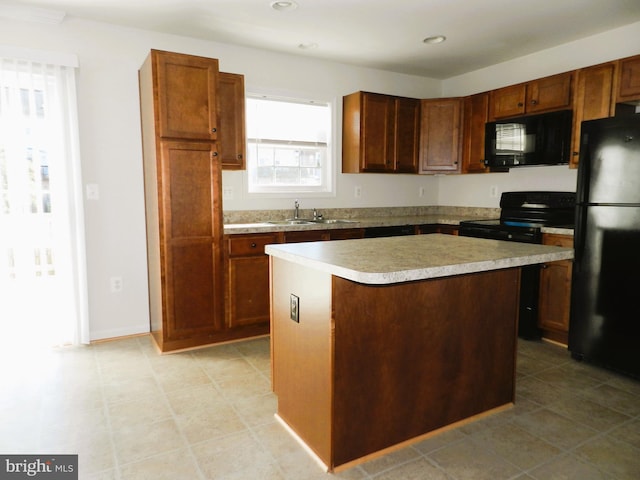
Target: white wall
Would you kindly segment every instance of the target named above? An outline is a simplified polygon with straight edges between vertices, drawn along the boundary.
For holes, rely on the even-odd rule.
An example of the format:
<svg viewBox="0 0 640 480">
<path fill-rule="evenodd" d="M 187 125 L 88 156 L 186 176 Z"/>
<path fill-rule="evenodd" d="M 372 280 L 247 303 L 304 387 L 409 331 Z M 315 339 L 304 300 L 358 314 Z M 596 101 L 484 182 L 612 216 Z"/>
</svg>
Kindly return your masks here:
<svg viewBox="0 0 640 480">
<path fill-rule="evenodd" d="M 640 22 L 514 60 L 456 77 L 443 81 L 443 96 L 462 96 L 490 90 L 501 87 L 633 55 L 640 54 Z M 514 169 L 507 173 L 497 173 L 440 177 L 438 205 L 498 207 L 499 193 L 505 191 L 540 190 L 558 190 L 575 191 L 577 171 L 564 166 L 530 167 Z M 491 197 L 492 187 L 497 187 L 498 197 Z"/>
<path fill-rule="evenodd" d="M 436 80 L 310 60 L 300 56 L 279 55 L 256 50 L 68 18 L 59 26 L 0 20 L 0 44 L 76 54 L 79 59 L 78 92 L 83 182 L 99 184 L 100 200 L 85 202 L 91 337 L 97 339 L 149 331 L 143 189 L 137 71 L 151 48 L 167 50 L 219 58 L 221 70 L 244 74 L 247 88 L 289 95 L 308 94 L 334 101 L 337 106 L 336 118 L 341 119 L 341 97 L 354 91 L 363 90 L 425 98 L 473 93 L 532 78 L 639 52 L 634 48 L 640 35 L 640 24 L 501 65 L 441 82 Z M 302 206 L 319 208 L 373 206 L 444 205 L 497 206 L 497 199 L 488 197 L 489 186 L 496 185 L 501 189 L 571 189 L 576 173 L 563 167 L 540 167 L 501 174 L 438 177 L 410 175 L 337 175 L 337 197 L 301 200 Z M 225 210 L 289 208 L 293 199 L 285 198 L 268 201 L 251 199 L 243 193 L 243 173 L 224 172 L 223 185 L 234 187 L 234 199 L 225 202 Z M 122 276 L 124 287 L 122 294 L 109 293 L 110 276 Z M 339 158 L 341 124 L 334 131 L 335 151 Z M 356 185 L 362 187 L 362 197 L 356 200 L 352 194 Z M 426 196 L 418 197 L 418 187 L 426 187 Z"/>
<path fill-rule="evenodd" d="M 420 97 L 440 96 L 441 81 L 353 67 L 335 63 L 312 61 L 300 56 L 281 55 L 187 38 L 117 27 L 105 24 L 68 18 L 59 26 L 0 20 L 0 45 L 77 54 L 80 66 L 77 79 L 83 182 L 98 184 L 100 193 L 99 201 L 85 201 L 91 339 L 97 339 L 144 332 L 149 330 L 142 162 L 137 71 L 151 48 L 219 58 L 221 70 L 244 74 L 247 88 L 289 95 L 308 94 L 335 101 L 341 109 L 341 96 L 361 89 Z M 335 197 L 313 201 L 301 198 L 302 207 L 309 208 L 363 206 L 436 204 L 438 179 L 405 175 L 394 177 L 387 175 L 338 175 L 339 194 Z M 225 209 L 290 208 L 293 199 L 249 201 L 242 193 L 242 174 L 224 173 L 223 184 L 234 185 L 235 197 Z M 122 276 L 124 288 L 122 293 L 112 294 L 109 290 L 110 276 Z M 354 185 L 362 186 L 362 197 L 356 201 L 353 197 Z M 419 199 L 418 186 L 426 187 L 427 194 Z M 336 134 L 336 152 L 340 152 L 340 135 Z M 336 111 L 336 118 L 341 118 L 341 111 Z"/>
</svg>

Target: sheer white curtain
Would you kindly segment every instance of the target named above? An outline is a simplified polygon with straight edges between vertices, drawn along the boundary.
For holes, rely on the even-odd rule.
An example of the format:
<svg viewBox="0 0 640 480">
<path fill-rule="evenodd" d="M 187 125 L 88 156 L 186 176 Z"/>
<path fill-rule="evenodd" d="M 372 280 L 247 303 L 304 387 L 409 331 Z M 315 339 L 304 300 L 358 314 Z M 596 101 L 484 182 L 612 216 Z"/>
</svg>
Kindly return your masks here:
<svg viewBox="0 0 640 480">
<path fill-rule="evenodd" d="M 0 47 L 0 340 L 15 346 L 21 342 L 44 345 L 89 343 L 85 245 L 75 83 L 75 66 L 56 63 L 10 56 Z"/>
</svg>

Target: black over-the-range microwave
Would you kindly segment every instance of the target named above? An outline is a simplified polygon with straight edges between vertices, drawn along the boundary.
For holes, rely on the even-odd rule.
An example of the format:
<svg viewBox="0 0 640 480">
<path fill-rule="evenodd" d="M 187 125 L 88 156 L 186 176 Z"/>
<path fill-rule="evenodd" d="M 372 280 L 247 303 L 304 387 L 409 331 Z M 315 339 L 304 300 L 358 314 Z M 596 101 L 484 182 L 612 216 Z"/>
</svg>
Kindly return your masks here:
<svg viewBox="0 0 640 480">
<path fill-rule="evenodd" d="M 572 126 L 572 110 L 567 110 L 500 120 L 486 123 L 485 150 L 485 164 L 493 170 L 502 171 L 515 167 L 539 165 L 560 165 L 569 163 Z"/>
</svg>

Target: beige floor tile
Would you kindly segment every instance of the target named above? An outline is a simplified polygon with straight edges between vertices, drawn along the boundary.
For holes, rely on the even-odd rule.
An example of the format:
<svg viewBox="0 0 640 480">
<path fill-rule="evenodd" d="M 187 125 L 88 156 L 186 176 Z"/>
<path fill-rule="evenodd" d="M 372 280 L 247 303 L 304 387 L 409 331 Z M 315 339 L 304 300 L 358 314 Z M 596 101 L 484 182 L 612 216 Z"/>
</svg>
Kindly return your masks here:
<svg viewBox="0 0 640 480">
<path fill-rule="evenodd" d="M 483 432 L 477 432 L 472 435 L 474 441 L 515 465 L 523 470 L 529 469 L 548 460 L 550 458 L 561 453 L 560 449 L 543 440 L 542 440 L 516 425 L 512 424 L 506 424 Z"/>
<path fill-rule="evenodd" d="M 618 412 L 631 416 L 635 416 L 640 415 L 640 402 L 638 396 L 608 384 L 605 384 L 582 392 L 583 396 L 600 404 Z"/>
<path fill-rule="evenodd" d="M 530 476 L 538 480 L 612 480 L 612 477 L 605 474 L 592 465 L 581 461 L 576 457 L 570 454 L 556 457 L 549 462 L 529 472 Z"/>
<path fill-rule="evenodd" d="M 236 475 L 241 472 L 248 478 L 259 478 L 258 474 L 262 471 L 271 471 L 275 463 L 273 458 L 263 448 L 250 432 L 246 431 L 240 433 L 196 444 L 191 447 L 200 468 L 206 478 L 213 479 L 226 478 L 231 475 Z"/>
<path fill-rule="evenodd" d="M 272 423 L 276 421 L 274 415 L 277 410 L 277 397 L 271 392 L 266 394 L 237 399 L 233 402 L 233 406 L 244 422 L 250 426 L 257 426 Z"/>
<path fill-rule="evenodd" d="M 268 337 L 161 356 L 148 335 L 92 345 L 26 353 L 0 365 L 0 450 L 5 453 L 26 453 L 35 452 L 80 453 L 81 480 L 120 480 L 143 478 L 250 480 L 310 480 L 334 478 L 345 480 L 433 479 L 466 480 L 509 480 L 639 478 L 640 440 L 640 382 L 571 359 L 565 349 L 538 342 L 519 342 L 516 404 L 513 408 L 329 477 L 274 418 L 278 400 L 271 391 Z"/>
<path fill-rule="evenodd" d="M 446 474 L 443 470 L 433 465 L 426 458 L 420 458 L 391 469 L 375 477 L 376 480 L 450 480 L 453 478 Z"/>
<path fill-rule="evenodd" d="M 495 454 L 481 447 L 470 439 L 464 440 L 445 447 L 429 454 L 428 458 L 432 459 L 440 467 L 457 480 L 502 480 L 510 479 L 521 472 L 518 468 Z"/>
<path fill-rule="evenodd" d="M 368 475 L 374 475 L 414 460 L 420 457 L 420 453 L 415 449 L 410 447 L 396 451 L 375 459 L 366 462 L 361 465 L 361 467 Z"/>
<path fill-rule="evenodd" d="M 169 419 L 151 423 L 140 424 L 125 426 L 113 431 L 113 441 L 118 461 L 122 464 L 134 462 L 166 452 L 186 448 L 187 445 L 173 419 Z"/>
<path fill-rule="evenodd" d="M 172 418 L 172 411 L 162 397 L 146 396 L 134 400 L 109 404 L 107 408 L 112 429 L 117 430 L 131 426 L 142 424 L 147 424 L 154 423 L 158 421 Z"/>
<path fill-rule="evenodd" d="M 640 449 L 640 418 L 636 418 L 636 419 L 619 426 L 609 433 L 612 437 L 618 438 L 626 442 L 635 448 Z"/>
<path fill-rule="evenodd" d="M 194 411 L 176 416 L 176 422 L 189 443 L 193 444 L 225 436 L 247 430 L 246 426 L 232 408 L 226 405 L 218 406 L 195 410 Z"/>
<path fill-rule="evenodd" d="M 237 377 L 228 378 L 221 380 L 217 380 L 216 384 L 220 387 L 224 397 L 234 402 L 241 399 L 245 399 L 254 396 L 262 396 L 271 392 L 271 386 L 269 380 L 259 373 L 254 371 L 253 373 Z"/>
<path fill-rule="evenodd" d="M 640 476 L 640 451 L 620 439 L 605 435 L 592 440 L 581 446 L 575 450 L 575 454 L 583 461 L 589 462 L 610 478 L 617 480 L 637 480 Z"/>
<path fill-rule="evenodd" d="M 228 405 L 227 401 L 213 384 L 204 384 L 173 391 L 166 393 L 166 397 L 171 408 L 176 415 L 186 415 L 198 410 L 212 408 L 223 405 Z"/>
<path fill-rule="evenodd" d="M 553 411 L 546 409 L 540 409 L 515 418 L 513 423 L 529 433 L 552 444 L 561 449 L 569 449 L 598 435 L 598 431 L 585 426 L 573 420 L 568 419 Z"/>
<path fill-rule="evenodd" d="M 158 398 L 162 392 L 157 382 L 153 376 L 145 376 L 138 378 L 115 378 L 103 384 L 103 391 L 105 399 L 107 403 L 115 403 L 134 400 L 147 396 Z"/>
<path fill-rule="evenodd" d="M 205 362 L 204 361 L 200 362 L 203 370 L 215 381 L 222 381 L 248 375 L 255 375 L 256 370 L 245 358 L 239 357 L 241 358 L 220 359 L 220 360 Z"/>
<path fill-rule="evenodd" d="M 121 476 L 122 480 L 167 480 L 190 479 L 197 480 L 204 477 L 201 476 L 196 463 L 189 450 L 184 449 L 165 453 L 144 459 L 140 461 L 127 464 L 121 467 Z"/>
<path fill-rule="evenodd" d="M 253 428 L 256 437 L 267 451 L 275 458 L 278 459 L 293 454 L 301 452 L 302 448 L 292 435 L 287 432 L 280 423 L 273 423 Z"/>
<path fill-rule="evenodd" d="M 615 411 L 600 404 L 584 398 L 564 398 L 556 402 L 552 403 L 547 407 L 551 410 L 580 423 L 599 431 L 606 431 L 629 420 L 630 417 L 621 413 Z"/>
</svg>

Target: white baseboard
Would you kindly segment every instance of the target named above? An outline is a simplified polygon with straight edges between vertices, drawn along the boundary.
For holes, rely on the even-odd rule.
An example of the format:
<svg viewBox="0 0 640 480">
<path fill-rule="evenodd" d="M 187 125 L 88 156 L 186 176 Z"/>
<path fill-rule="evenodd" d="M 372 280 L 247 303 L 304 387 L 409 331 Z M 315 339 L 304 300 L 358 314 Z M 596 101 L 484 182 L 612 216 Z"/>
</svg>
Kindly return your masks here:
<svg viewBox="0 0 640 480">
<path fill-rule="evenodd" d="M 95 341 L 115 338 L 120 337 L 150 333 L 150 327 L 148 323 L 145 324 L 115 329 L 100 330 L 96 331 L 91 331 L 90 336 L 90 341 Z"/>
</svg>

